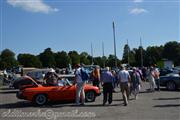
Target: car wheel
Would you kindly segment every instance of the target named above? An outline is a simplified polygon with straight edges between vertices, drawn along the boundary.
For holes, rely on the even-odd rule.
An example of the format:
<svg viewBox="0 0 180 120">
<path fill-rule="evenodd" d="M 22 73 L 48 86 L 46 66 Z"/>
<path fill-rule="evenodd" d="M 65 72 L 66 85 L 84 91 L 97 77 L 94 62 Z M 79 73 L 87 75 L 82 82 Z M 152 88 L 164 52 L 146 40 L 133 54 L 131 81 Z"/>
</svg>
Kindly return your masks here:
<svg viewBox="0 0 180 120">
<path fill-rule="evenodd" d="M 35 96 L 34 99 L 34 103 L 38 105 L 43 105 L 47 103 L 47 96 L 44 94 L 39 94 Z"/>
<path fill-rule="evenodd" d="M 95 101 L 96 96 L 94 91 L 90 91 L 86 92 L 85 98 L 87 102 L 91 102 Z"/>
<path fill-rule="evenodd" d="M 176 88 L 176 84 L 172 81 L 169 81 L 166 85 L 167 89 L 172 91 L 173 90 L 177 89 Z"/>
</svg>

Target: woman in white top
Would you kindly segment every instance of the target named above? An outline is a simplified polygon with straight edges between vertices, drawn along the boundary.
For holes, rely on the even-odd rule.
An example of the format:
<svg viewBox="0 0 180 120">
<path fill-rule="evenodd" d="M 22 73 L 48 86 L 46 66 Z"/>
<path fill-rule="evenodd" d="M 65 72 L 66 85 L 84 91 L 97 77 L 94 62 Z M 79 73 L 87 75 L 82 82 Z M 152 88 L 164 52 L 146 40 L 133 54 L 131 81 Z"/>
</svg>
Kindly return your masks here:
<svg viewBox="0 0 180 120">
<path fill-rule="evenodd" d="M 149 81 L 150 87 L 150 89 L 153 93 L 155 90 L 155 83 L 154 74 L 153 67 L 151 67 L 149 71 L 148 76 L 147 76 Z"/>
</svg>

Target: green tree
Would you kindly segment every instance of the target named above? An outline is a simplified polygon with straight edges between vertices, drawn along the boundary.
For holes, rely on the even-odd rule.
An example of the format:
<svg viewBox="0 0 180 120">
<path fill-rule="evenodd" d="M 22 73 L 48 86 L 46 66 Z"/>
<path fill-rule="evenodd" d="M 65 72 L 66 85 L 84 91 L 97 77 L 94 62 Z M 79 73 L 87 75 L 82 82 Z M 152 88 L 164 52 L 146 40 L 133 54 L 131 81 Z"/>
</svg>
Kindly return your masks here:
<svg viewBox="0 0 180 120">
<path fill-rule="evenodd" d="M 127 43 L 124 47 L 123 58 L 122 59 L 122 63 L 130 63 L 128 64 L 134 66 L 136 61 L 135 60 L 135 55 L 133 51 L 131 51 L 129 46 L 128 45 Z"/>
<path fill-rule="evenodd" d="M 163 52 L 163 57 L 169 60 L 175 61 L 174 62 L 175 65 L 180 65 L 180 43 L 179 43 L 175 41 L 171 41 L 173 42 L 169 42 L 165 44 Z"/>
<path fill-rule="evenodd" d="M 51 49 L 52 48 L 48 48 L 44 50 L 45 51 L 39 54 L 39 58 L 42 63 L 43 67 L 55 67 L 56 66 L 56 62 L 55 59 L 54 54 Z"/>
<path fill-rule="evenodd" d="M 130 60 L 129 57 L 130 52 L 130 48 L 127 43 L 126 45 L 125 43 L 124 49 L 122 61 L 124 63 L 128 63 L 129 61 Z M 129 59 L 129 60 L 128 60 L 128 59 Z"/>
<path fill-rule="evenodd" d="M 100 65 L 98 66 L 103 67 L 103 59 L 100 57 L 95 57 L 94 60 L 94 64 L 96 65 Z"/>
<path fill-rule="evenodd" d="M 107 66 L 111 67 L 115 67 L 115 56 L 113 55 L 109 55 L 107 62 Z"/>
<path fill-rule="evenodd" d="M 16 59 L 15 58 L 15 53 L 8 49 L 6 49 L 2 51 L 0 57 L 0 67 L 1 69 L 10 68 L 18 66 L 18 63 Z"/>
<path fill-rule="evenodd" d="M 59 52 L 55 53 L 55 55 L 56 67 L 61 68 L 65 68 L 70 64 L 71 60 L 67 53 L 64 51 Z"/>
<path fill-rule="evenodd" d="M 159 46 L 154 46 L 150 47 L 151 46 L 147 47 L 145 56 L 144 60 L 145 58 L 144 63 L 147 67 L 148 66 L 155 64 L 159 63 L 157 62 L 163 59 L 162 58 L 163 46 L 157 47 Z"/>
<path fill-rule="evenodd" d="M 107 66 L 107 62 L 108 60 L 106 56 L 104 56 L 102 57 L 103 67 L 102 65 L 103 68 Z"/>
<path fill-rule="evenodd" d="M 89 55 L 87 54 L 89 53 L 83 52 L 80 54 L 80 63 L 82 63 L 88 65 L 90 64 L 90 60 L 88 58 Z"/>
<path fill-rule="evenodd" d="M 87 59 L 91 62 L 88 64 L 95 64 L 93 63 L 94 61 L 94 57 L 93 59 L 92 56 L 88 55 Z M 93 60 L 93 61 L 92 61 L 92 60 Z"/>
<path fill-rule="evenodd" d="M 137 48 L 139 49 L 135 48 L 134 47 L 133 51 L 135 59 L 135 66 L 139 66 L 140 68 L 141 64 L 141 48 L 142 50 L 142 54 L 143 64 L 144 66 L 144 62 L 145 58 L 144 60 L 146 52 L 142 47 Z"/>
<path fill-rule="evenodd" d="M 129 54 L 129 65 L 131 66 L 135 66 L 136 64 L 135 55 L 134 51 L 130 51 Z"/>
<path fill-rule="evenodd" d="M 75 51 L 70 51 L 68 54 L 71 59 L 72 66 L 74 67 L 75 65 L 80 63 L 80 58 L 79 54 Z"/>
<path fill-rule="evenodd" d="M 18 58 L 19 63 L 25 67 L 35 67 L 39 68 L 42 67 L 42 64 L 38 57 L 34 55 L 28 54 L 19 54 L 17 58 Z"/>
</svg>

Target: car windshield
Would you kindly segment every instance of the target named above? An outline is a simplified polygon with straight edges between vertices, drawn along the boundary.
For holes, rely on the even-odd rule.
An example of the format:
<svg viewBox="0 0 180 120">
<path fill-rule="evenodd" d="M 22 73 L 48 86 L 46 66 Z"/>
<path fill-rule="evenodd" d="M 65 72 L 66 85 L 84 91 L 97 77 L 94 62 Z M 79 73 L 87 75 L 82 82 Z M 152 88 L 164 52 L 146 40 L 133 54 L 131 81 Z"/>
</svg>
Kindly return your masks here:
<svg viewBox="0 0 180 120">
<path fill-rule="evenodd" d="M 71 86 L 72 85 L 72 81 L 71 83 L 67 78 L 63 78 L 59 80 L 58 81 L 58 86 Z"/>
</svg>

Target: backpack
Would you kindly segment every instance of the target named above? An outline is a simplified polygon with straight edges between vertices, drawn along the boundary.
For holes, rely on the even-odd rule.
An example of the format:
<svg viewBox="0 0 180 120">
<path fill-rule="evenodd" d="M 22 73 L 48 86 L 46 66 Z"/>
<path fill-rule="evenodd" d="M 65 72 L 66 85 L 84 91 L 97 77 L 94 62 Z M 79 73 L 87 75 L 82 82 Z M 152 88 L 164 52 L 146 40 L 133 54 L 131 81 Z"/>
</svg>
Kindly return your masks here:
<svg viewBox="0 0 180 120">
<path fill-rule="evenodd" d="M 90 77 L 86 70 L 82 69 L 81 70 L 81 75 L 82 81 L 86 81 L 89 80 Z"/>
</svg>

